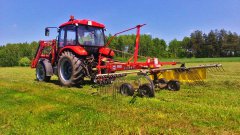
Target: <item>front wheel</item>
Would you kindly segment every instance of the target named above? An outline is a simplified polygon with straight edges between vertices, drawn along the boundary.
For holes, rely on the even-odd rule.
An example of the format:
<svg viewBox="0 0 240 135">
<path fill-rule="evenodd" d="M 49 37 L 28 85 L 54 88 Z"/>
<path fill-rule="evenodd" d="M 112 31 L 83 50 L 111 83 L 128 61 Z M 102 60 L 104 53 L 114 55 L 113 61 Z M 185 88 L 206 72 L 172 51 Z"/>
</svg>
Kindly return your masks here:
<svg viewBox="0 0 240 135">
<path fill-rule="evenodd" d="M 46 73 L 46 68 L 43 62 L 41 61 L 39 61 L 36 68 L 36 78 L 38 81 L 42 81 L 49 82 L 51 77 L 52 76 L 47 76 Z"/>
</svg>

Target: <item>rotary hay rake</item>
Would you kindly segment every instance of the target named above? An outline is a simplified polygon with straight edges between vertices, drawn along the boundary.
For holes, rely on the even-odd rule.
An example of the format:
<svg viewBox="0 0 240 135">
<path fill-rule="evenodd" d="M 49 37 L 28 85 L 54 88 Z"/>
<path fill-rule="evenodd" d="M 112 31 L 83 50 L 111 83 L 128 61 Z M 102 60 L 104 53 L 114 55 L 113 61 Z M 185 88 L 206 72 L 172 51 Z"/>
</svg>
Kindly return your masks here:
<svg viewBox="0 0 240 135">
<path fill-rule="evenodd" d="M 99 87 L 98 86 L 98 91 L 100 95 L 112 95 L 115 99 L 119 94 L 127 96 L 152 97 L 156 96 L 154 92 L 162 89 L 166 89 L 172 91 L 176 91 L 180 90 L 180 83 L 189 85 L 193 86 L 204 85 L 205 83 L 204 81 L 207 77 L 208 72 L 212 73 L 217 72 L 225 72 L 221 64 L 212 64 L 202 65 L 186 68 L 183 63 L 182 67 L 170 68 L 148 69 L 130 72 L 123 72 L 120 74 L 113 80 L 110 83 L 109 80 L 105 81 L 102 80 L 101 83 L 98 83 Z M 98 76 L 98 79 L 102 79 L 106 76 L 111 76 L 115 74 L 103 74 Z"/>
</svg>

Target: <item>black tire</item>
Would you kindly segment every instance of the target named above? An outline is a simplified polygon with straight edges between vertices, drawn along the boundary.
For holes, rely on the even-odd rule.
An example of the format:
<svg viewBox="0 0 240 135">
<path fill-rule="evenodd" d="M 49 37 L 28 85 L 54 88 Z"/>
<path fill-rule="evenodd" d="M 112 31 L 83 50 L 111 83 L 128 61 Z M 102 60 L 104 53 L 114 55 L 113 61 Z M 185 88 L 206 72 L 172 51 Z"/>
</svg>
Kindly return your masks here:
<svg viewBox="0 0 240 135">
<path fill-rule="evenodd" d="M 168 90 L 173 91 L 179 91 L 180 89 L 180 82 L 175 80 L 170 80 L 167 85 Z"/>
<path fill-rule="evenodd" d="M 51 77 L 52 76 L 46 76 L 46 68 L 43 62 L 41 61 L 39 61 L 36 68 L 36 78 L 38 81 L 42 81 L 49 82 Z"/>
<path fill-rule="evenodd" d="M 66 51 L 61 54 L 61 55 L 58 62 L 58 77 L 61 84 L 65 86 L 73 86 L 81 83 L 85 79 L 83 79 L 85 74 L 84 71 L 82 64 L 82 60 L 76 57 L 72 52 Z"/>
<path fill-rule="evenodd" d="M 157 81 L 162 84 L 166 84 L 168 82 L 165 78 L 161 78 Z"/>
<path fill-rule="evenodd" d="M 154 90 L 151 85 L 152 84 L 147 83 L 142 85 L 141 85 L 138 90 L 140 96 L 143 97 L 154 97 L 155 95 Z"/>
<path fill-rule="evenodd" d="M 158 87 L 161 89 L 167 89 L 167 86 L 168 82 L 165 78 L 162 78 L 158 79 Z"/>
<path fill-rule="evenodd" d="M 134 89 L 132 85 L 128 83 L 123 83 L 120 87 L 120 88 L 119 92 L 123 95 L 129 96 L 133 96 L 134 94 Z"/>
</svg>

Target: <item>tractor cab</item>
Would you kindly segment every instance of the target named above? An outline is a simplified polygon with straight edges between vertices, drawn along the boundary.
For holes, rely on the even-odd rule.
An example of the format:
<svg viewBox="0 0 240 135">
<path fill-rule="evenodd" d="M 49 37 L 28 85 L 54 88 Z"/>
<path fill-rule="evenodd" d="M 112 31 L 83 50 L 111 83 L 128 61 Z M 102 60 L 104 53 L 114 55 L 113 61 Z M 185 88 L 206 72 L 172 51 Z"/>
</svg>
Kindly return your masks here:
<svg viewBox="0 0 240 135">
<path fill-rule="evenodd" d="M 67 22 L 61 25 L 59 30 L 58 45 L 60 47 L 68 46 L 68 45 L 72 46 L 76 45 L 80 45 L 84 47 L 100 47 L 104 46 L 105 42 L 104 39 L 104 30 L 105 26 L 101 24 L 94 21 L 86 20 L 75 20 L 71 15 L 71 19 Z"/>
<path fill-rule="evenodd" d="M 76 20 L 72 15 L 70 19 L 68 22 L 61 24 L 59 28 L 58 45 L 57 43 L 58 48 L 62 48 L 68 46 L 80 46 L 90 55 L 92 55 L 93 54 L 95 58 L 98 57 L 99 52 L 99 48 L 102 48 L 105 44 L 105 39 L 104 30 L 105 26 L 104 25 L 94 21 L 83 19 L 85 20 Z"/>
<path fill-rule="evenodd" d="M 104 33 L 105 27 L 103 24 L 93 21 L 84 19 L 82 20 L 78 20 L 71 16 L 68 22 L 63 23 L 63 24 L 58 27 L 58 31 L 59 33 L 57 39 L 57 47 L 58 53 L 61 52 L 61 49 L 67 48 L 71 47 L 78 55 L 92 55 L 92 53 L 96 59 L 101 52 L 102 50 L 105 54 L 106 53 L 105 46 L 104 48 L 105 42 L 105 37 Z M 54 28 L 52 27 L 47 27 L 45 30 L 45 35 L 48 36 L 49 34 L 49 28 Z M 78 52 L 85 52 L 79 54 Z"/>
</svg>

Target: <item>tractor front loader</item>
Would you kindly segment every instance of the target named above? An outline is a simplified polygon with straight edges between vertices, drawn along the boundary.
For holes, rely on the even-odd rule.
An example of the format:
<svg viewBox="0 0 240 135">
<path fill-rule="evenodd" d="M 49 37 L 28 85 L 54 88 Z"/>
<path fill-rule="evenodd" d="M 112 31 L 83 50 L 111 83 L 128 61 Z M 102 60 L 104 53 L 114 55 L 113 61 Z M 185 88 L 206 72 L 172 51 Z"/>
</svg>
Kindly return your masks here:
<svg viewBox="0 0 240 135">
<path fill-rule="evenodd" d="M 77 20 L 71 15 L 70 20 L 57 27 L 47 27 L 44 34 L 48 37 L 50 28 L 56 28 L 58 31 L 58 35 L 56 40 L 46 41 L 40 41 L 36 54 L 32 62 L 31 67 L 36 69 L 36 77 L 38 81 L 50 81 L 51 76 L 57 75 L 60 82 L 63 86 L 74 86 L 79 85 L 85 81 L 85 78 L 89 78 L 94 83 L 102 85 L 115 83 L 113 82 L 119 78 L 122 78 L 128 75 L 134 75 L 139 76 L 134 81 L 126 80 L 126 82 L 121 82 L 118 87 L 118 92 L 124 95 L 128 95 L 132 96 L 136 91 L 142 96 L 154 97 L 155 92 L 155 88 L 174 90 L 180 90 L 180 82 L 189 82 L 187 83 L 200 82 L 206 78 L 206 70 L 214 68 L 218 69 L 222 68 L 222 64 L 203 65 L 195 67 L 186 68 L 184 63 L 174 62 L 162 62 L 157 59 L 159 58 L 152 58 L 148 57 L 145 62 L 138 62 L 138 53 L 140 42 L 140 29 L 146 24 L 139 25 L 115 34 L 106 43 L 104 34 L 105 28 L 104 24 L 89 20 Z M 108 47 L 112 40 L 118 35 L 136 28 L 136 37 L 134 53 L 127 62 L 120 62 L 113 59 L 115 55 L 114 50 Z M 166 65 L 176 65 L 181 63 L 181 67 L 167 68 L 161 68 Z"/>
</svg>

